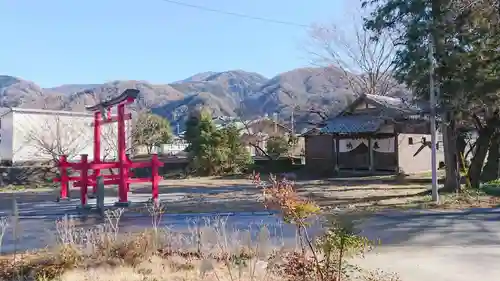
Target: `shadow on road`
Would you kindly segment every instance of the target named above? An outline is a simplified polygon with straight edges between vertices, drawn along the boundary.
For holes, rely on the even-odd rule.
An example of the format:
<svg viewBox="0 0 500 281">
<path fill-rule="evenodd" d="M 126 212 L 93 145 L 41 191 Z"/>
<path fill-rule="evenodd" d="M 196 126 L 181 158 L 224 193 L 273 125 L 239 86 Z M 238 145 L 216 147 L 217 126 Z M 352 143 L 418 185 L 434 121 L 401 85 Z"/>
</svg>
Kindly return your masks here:
<svg viewBox="0 0 500 281">
<path fill-rule="evenodd" d="M 330 204 L 341 207 L 352 205 L 367 203 L 371 203 L 375 205 L 379 202 L 386 200 L 395 199 L 403 199 L 408 198 L 419 197 L 427 195 L 429 193 L 426 191 L 410 194 L 403 194 L 381 195 L 370 195 L 363 197 L 344 197 L 328 196 L 316 194 L 312 194 L 308 197 L 317 203 L 322 206 Z M 384 206 L 390 206 L 385 204 L 384 204 Z"/>
<path fill-rule="evenodd" d="M 475 210 L 457 211 L 450 212 L 428 211 L 396 212 L 376 215 L 362 222 L 359 226 L 362 235 L 375 240 L 380 239 L 381 243 L 388 246 L 404 244 L 406 246 L 475 246 L 496 245 L 500 244 L 500 227 L 498 222 L 500 221 L 500 211 L 492 210 L 483 210 L 479 211 Z"/>
</svg>

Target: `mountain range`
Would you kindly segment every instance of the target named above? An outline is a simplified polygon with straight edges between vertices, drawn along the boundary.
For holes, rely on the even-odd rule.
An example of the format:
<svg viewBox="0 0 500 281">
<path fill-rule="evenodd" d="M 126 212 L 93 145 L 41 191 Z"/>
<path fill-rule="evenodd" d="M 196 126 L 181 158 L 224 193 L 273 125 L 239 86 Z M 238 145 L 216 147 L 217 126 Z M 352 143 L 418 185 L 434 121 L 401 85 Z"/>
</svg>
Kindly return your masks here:
<svg viewBox="0 0 500 281">
<path fill-rule="evenodd" d="M 87 105 L 95 104 L 99 100 L 119 94 L 128 87 L 140 90 L 141 94 L 134 106 L 138 108 L 147 108 L 173 122 L 182 124 L 190 110 L 201 106 L 211 109 L 213 116 L 238 116 L 246 119 L 277 113 L 280 120 L 288 122 L 293 112 L 297 128 L 303 128 L 317 117 L 310 112 L 311 107 L 334 114 L 342 109 L 355 98 L 354 93 L 350 90 L 344 74 L 340 69 L 331 67 L 327 68 L 299 68 L 268 78 L 256 73 L 239 70 L 199 73 L 185 79 L 168 84 L 152 84 L 146 81 L 128 80 L 120 80 L 99 84 L 71 84 L 48 88 L 42 88 L 34 82 L 7 75 L 0 75 L 0 106 L 61 110 L 83 111 Z M 402 88 L 391 94 L 395 96 L 405 96 L 409 94 Z"/>
</svg>

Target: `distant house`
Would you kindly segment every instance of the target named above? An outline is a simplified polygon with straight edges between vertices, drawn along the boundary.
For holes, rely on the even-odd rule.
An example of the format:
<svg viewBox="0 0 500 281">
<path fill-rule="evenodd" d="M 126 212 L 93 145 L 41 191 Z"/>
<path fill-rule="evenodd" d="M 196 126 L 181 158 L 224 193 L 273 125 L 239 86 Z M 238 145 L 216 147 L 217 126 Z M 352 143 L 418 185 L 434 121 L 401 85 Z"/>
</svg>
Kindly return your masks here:
<svg viewBox="0 0 500 281">
<path fill-rule="evenodd" d="M 253 120 L 241 121 L 240 119 L 231 117 L 215 117 L 213 119 L 216 127 L 221 128 L 232 125 L 240 130 L 241 138 L 243 142 L 252 156 L 266 156 L 262 151 L 267 152 L 267 142 L 270 137 L 276 136 L 289 137 L 292 133 L 291 129 L 279 123 L 272 118 L 266 117 L 258 118 Z M 292 155 L 298 156 L 303 154 L 303 150 L 304 144 L 303 140 L 300 136 L 298 142 L 291 152 Z"/>
<path fill-rule="evenodd" d="M 411 105 L 397 98 L 371 95 L 362 95 L 337 116 L 325 122 L 324 127 L 311 130 L 304 134 L 305 142 L 305 155 L 306 167 L 312 172 L 328 175 L 332 175 L 342 171 L 391 172 L 403 171 L 407 173 L 425 172 L 431 170 L 430 127 L 426 107 Z M 442 143 L 439 143 L 438 162 L 443 160 Z"/>
<path fill-rule="evenodd" d="M 242 140 L 246 145 L 252 156 L 266 156 L 261 150 L 267 151 L 267 142 L 270 137 L 279 136 L 289 138 L 292 134 L 291 129 L 281 124 L 270 118 L 266 117 L 262 118 L 259 118 L 245 123 L 244 127 L 242 129 Z M 303 154 L 303 138 L 299 137 L 297 145 L 292 149 L 291 154 L 297 156 Z"/>
<path fill-rule="evenodd" d="M 183 153 L 188 146 L 188 144 L 183 138 L 176 136 L 174 136 L 170 143 L 161 145 L 161 150 L 162 154 L 171 155 L 179 155 Z"/>
</svg>

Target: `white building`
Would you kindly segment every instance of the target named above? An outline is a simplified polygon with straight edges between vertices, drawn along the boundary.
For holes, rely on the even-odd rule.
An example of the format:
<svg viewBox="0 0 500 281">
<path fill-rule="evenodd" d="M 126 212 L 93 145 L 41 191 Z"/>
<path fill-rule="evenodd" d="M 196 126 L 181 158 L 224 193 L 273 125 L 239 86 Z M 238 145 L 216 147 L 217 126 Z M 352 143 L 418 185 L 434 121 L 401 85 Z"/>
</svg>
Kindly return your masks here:
<svg viewBox="0 0 500 281">
<path fill-rule="evenodd" d="M 153 147 L 139 146 L 135 147 L 134 151 L 136 155 L 142 155 L 154 153 L 161 155 L 178 156 L 185 156 L 184 150 L 190 145 L 182 138 L 175 136 L 170 143 L 166 144 L 162 144 L 157 147 Z"/>
<path fill-rule="evenodd" d="M 179 137 L 174 137 L 171 142 L 171 143 L 162 145 L 161 150 L 162 154 L 171 155 L 181 155 L 189 145 L 185 140 Z"/>
<path fill-rule="evenodd" d="M 93 115 L 89 113 L 17 108 L 0 108 L 0 162 L 18 164 L 25 162 L 40 162 L 54 159 L 63 154 L 67 154 L 69 159 L 79 159 L 79 154 L 88 154 L 88 159 L 93 160 Z M 101 156 L 107 159 L 116 158 L 117 124 L 103 125 L 101 135 Z"/>
</svg>

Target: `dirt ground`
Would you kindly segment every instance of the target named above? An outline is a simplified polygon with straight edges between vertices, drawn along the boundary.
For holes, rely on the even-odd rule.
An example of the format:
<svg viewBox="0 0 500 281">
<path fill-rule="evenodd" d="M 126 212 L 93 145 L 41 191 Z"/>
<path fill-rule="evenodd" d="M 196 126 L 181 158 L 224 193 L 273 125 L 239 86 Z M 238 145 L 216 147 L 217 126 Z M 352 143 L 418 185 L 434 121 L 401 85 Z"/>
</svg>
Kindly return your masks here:
<svg viewBox="0 0 500 281">
<path fill-rule="evenodd" d="M 448 195 L 441 196 L 441 206 L 435 206 L 431 203 L 429 190 L 431 185 L 428 178 L 420 176 L 398 180 L 382 177 L 297 181 L 295 185 L 299 194 L 316 202 L 325 209 L 340 209 L 375 210 L 391 208 L 445 208 L 458 209 L 470 207 L 492 207 L 500 204 L 500 198 L 479 194 L 462 196 Z M 167 212 L 171 213 L 186 212 L 238 212 L 247 211 L 252 212 L 265 211 L 261 196 L 262 190 L 253 185 L 251 180 L 245 178 L 235 179 L 205 178 L 192 178 L 188 179 L 175 179 L 163 180 L 160 184 L 160 190 L 161 198 L 178 198 L 165 201 Z M 20 190 L 12 189 L 0 193 L 0 206 L 11 206 L 13 197 L 17 198 L 17 203 L 25 203 L 56 200 L 58 196 L 58 190 L 41 189 L 37 190 L 24 189 Z M 136 184 L 131 186 L 131 192 L 135 194 L 149 194 L 152 190 L 148 186 Z M 117 196 L 116 188 L 106 188 L 106 196 Z M 71 190 L 71 197 L 75 198 L 79 197 L 79 190 Z"/>
</svg>

